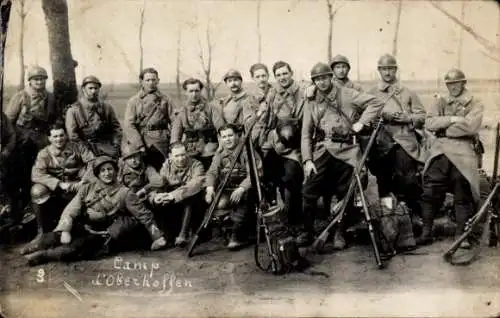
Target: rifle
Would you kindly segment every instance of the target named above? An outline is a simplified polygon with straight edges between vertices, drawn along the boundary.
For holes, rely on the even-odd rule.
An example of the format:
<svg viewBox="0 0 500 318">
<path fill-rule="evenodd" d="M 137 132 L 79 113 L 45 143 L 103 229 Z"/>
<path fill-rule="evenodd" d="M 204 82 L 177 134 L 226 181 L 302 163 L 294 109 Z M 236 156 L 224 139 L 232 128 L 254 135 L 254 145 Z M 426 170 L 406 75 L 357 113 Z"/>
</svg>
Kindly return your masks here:
<svg viewBox="0 0 500 318">
<path fill-rule="evenodd" d="M 494 208 L 491 204 L 497 194 L 500 187 L 500 182 L 497 178 L 498 168 L 498 163 L 500 148 L 500 123 L 497 122 L 495 147 L 494 164 L 492 179 L 492 182 L 490 186 L 491 190 L 479 209 L 477 213 L 472 216 L 466 223 L 464 233 L 457 239 L 453 243 L 443 255 L 445 261 L 453 265 L 470 265 L 479 255 L 486 242 L 490 229 L 494 232 L 493 234 L 498 237 L 498 225 L 490 227 L 493 218 L 495 218 L 495 223 L 497 217 L 494 213 Z M 475 233 L 477 236 L 477 226 L 481 226 L 481 234 L 476 246 L 471 253 L 464 253 L 461 257 L 457 257 L 456 253 L 462 243 L 467 239 L 474 238 Z M 484 222 L 484 224 L 479 223 Z"/>
<path fill-rule="evenodd" d="M 187 256 L 191 257 L 194 248 L 197 244 L 201 232 L 206 230 L 211 220 L 220 199 L 222 195 L 223 191 L 227 184 L 230 178 L 231 174 L 230 172 L 233 170 L 246 144 L 251 138 L 252 129 L 259 120 L 262 115 L 262 112 L 258 112 L 257 115 L 251 123 L 237 146 L 235 150 L 235 156 L 234 156 L 227 174 L 224 177 L 222 181 L 218 186 L 213 200 L 206 213 L 204 219 L 192 239 L 188 248 Z"/>
</svg>

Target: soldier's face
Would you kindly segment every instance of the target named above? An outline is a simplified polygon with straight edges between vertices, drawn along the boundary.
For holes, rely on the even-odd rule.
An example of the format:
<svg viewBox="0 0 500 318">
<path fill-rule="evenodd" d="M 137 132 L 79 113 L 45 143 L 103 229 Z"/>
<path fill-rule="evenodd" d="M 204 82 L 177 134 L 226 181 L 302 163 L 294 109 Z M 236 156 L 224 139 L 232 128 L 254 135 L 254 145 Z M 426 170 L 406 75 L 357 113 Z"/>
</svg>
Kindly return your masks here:
<svg viewBox="0 0 500 318">
<path fill-rule="evenodd" d="M 334 65 L 333 70 L 334 74 L 337 79 L 341 79 L 341 80 L 346 78 L 349 72 L 349 67 L 347 64 L 343 63 L 338 63 Z"/>
<path fill-rule="evenodd" d="M 92 83 L 87 83 L 82 89 L 84 96 L 90 101 L 96 101 L 98 100 L 100 87 L 98 84 Z"/>
<path fill-rule="evenodd" d="M 40 90 L 45 89 L 46 85 L 46 79 L 45 77 L 35 76 L 37 77 L 33 77 L 29 82 L 31 87 L 36 90 Z"/>
<path fill-rule="evenodd" d="M 388 83 L 392 83 L 396 81 L 397 68 L 395 67 L 379 67 L 378 69 L 381 77 L 383 81 Z"/>
<path fill-rule="evenodd" d="M 158 86 L 159 80 L 158 76 L 154 73 L 145 73 L 142 81 L 142 85 L 144 90 L 148 92 L 156 90 Z"/>
<path fill-rule="evenodd" d="M 188 101 L 195 104 L 199 102 L 201 99 L 201 88 L 198 82 L 194 84 L 188 84 L 186 87 L 186 96 Z"/>
<path fill-rule="evenodd" d="M 59 149 L 63 149 L 66 144 L 67 140 L 67 136 L 64 130 L 62 129 L 52 129 L 50 132 L 49 138 L 49 142 L 54 146 Z"/>
<path fill-rule="evenodd" d="M 108 184 L 114 183 L 116 180 L 117 173 L 115 167 L 110 163 L 105 163 L 99 168 L 99 172 L 98 177 L 103 183 Z"/>
<path fill-rule="evenodd" d="M 230 89 L 232 93 L 239 93 L 241 90 L 242 85 L 242 81 L 239 78 L 231 77 L 226 80 L 226 84 L 229 89 Z"/>
<path fill-rule="evenodd" d="M 454 97 L 459 97 L 465 88 L 465 82 L 455 82 L 453 83 L 446 83 L 446 85 L 450 95 Z"/>
<path fill-rule="evenodd" d="M 263 69 L 258 69 L 254 72 L 253 77 L 253 79 L 257 84 L 259 87 L 264 88 L 267 86 L 269 78 L 269 74 Z"/>
<path fill-rule="evenodd" d="M 236 134 L 233 130 L 234 129 L 225 129 L 220 132 L 220 138 L 225 149 L 227 149 L 231 150 L 235 148 L 237 144 L 237 140 L 238 138 Z"/>
<path fill-rule="evenodd" d="M 293 74 L 294 73 L 290 70 L 289 70 L 287 66 L 285 66 L 276 70 L 275 75 L 275 77 L 280 86 L 284 87 L 284 88 L 288 87 L 292 84 L 293 80 L 292 78 Z"/>
<path fill-rule="evenodd" d="M 125 161 L 127 165 L 134 169 L 135 169 L 139 168 L 142 162 L 141 159 L 141 155 L 139 154 L 135 154 L 135 155 L 128 157 Z"/>
<path fill-rule="evenodd" d="M 316 77 L 313 81 L 318 90 L 322 92 L 327 92 L 331 89 L 332 85 L 332 76 L 330 75 L 323 75 Z"/>
<path fill-rule="evenodd" d="M 187 162 L 187 156 L 185 147 L 176 147 L 171 150 L 171 156 L 173 163 L 177 166 L 185 166 Z"/>
</svg>

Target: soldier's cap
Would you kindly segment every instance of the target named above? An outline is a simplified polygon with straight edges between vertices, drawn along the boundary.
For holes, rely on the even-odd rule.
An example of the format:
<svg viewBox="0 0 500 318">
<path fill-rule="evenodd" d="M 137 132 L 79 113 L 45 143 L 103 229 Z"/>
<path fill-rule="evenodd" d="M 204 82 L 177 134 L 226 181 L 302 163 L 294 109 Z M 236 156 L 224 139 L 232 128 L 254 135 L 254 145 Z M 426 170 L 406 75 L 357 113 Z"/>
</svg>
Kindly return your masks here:
<svg viewBox="0 0 500 318">
<path fill-rule="evenodd" d="M 129 143 L 128 143 L 124 145 L 122 151 L 122 159 L 125 160 L 137 154 L 144 154 L 144 150 L 143 152 L 140 147 L 134 146 Z"/>
<path fill-rule="evenodd" d="M 234 69 L 229 69 L 225 74 L 223 78 L 224 83 L 225 82 L 230 78 L 237 78 L 241 80 L 242 80 L 242 76 L 240 72 L 238 70 Z"/>
<path fill-rule="evenodd" d="M 347 65 L 350 69 L 350 62 L 347 57 L 339 54 L 334 57 L 333 58 L 330 62 L 330 67 L 333 69 L 336 64 L 341 63 L 347 64 Z"/>
<path fill-rule="evenodd" d="M 43 68 L 39 66 L 35 65 L 36 66 L 32 66 L 28 71 L 28 81 L 36 77 L 40 77 L 46 79 L 48 78 L 47 71 Z"/>
<path fill-rule="evenodd" d="M 466 82 L 466 78 L 465 75 L 462 70 L 455 68 L 450 69 L 445 75 L 444 79 L 445 83 L 465 82 Z"/>
<path fill-rule="evenodd" d="M 333 75 L 333 72 L 329 65 L 325 63 L 323 63 L 319 62 L 321 63 L 316 63 L 311 70 L 310 74 L 311 80 L 313 80 L 317 77 L 325 75 Z"/>
<path fill-rule="evenodd" d="M 397 67 L 397 62 L 395 57 L 389 54 L 383 54 L 379 59 L 377 63 L 377 67 Z"/>
<path fill-rule="evenodd" d="M 82 82 L 82 87 L 86 86 L 88 84 L 92 83 L 98 85 L 100 88 L 102 85 L 100 81 L 96 76 L 91 75 L 84 77 L 84 78 Z"/>
<path fill-rule="evenodd" d="M 112 158 L 108 156 L 99 156 L 99 157 L 95 159 L 93 166 L 93 172 L 96 177 L 99 175 L 99 170 L 101 166 L 107 163 L 111 163 L 117 171 L 118 169 L 118 165 L 116 161 Z"/>
</svg>

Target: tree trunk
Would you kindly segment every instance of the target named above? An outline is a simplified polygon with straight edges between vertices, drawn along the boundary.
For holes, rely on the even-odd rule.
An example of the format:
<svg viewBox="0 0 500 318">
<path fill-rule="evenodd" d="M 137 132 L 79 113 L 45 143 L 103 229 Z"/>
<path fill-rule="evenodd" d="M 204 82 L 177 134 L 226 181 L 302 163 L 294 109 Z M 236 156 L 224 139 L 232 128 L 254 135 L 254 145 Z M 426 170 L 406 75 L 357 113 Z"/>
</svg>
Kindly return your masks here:
<svg viewBox="0 0 500 318">
<path fill-rule="evenodd" d="M 12 3 L 10 0 L 1 0 L 0 7 L 0 13 L 1 11 L 0 19 L 1 35 L 0 62 L 0 111 L 3 112 L 3 100 L 4 102 L 3 93 L 3 81 L 4 77 L 3 74 L 5 51 L 5 47 L 7 35 L 8 23 L 10 18 L 10 14 Z M 0 118 L 0 126 L 2 125 L 1 120 L 1 115 Z"/>
<path fill-rule="evenodd" d="M 24 89 L 25 85 L 25 73 L 24 50 L 24 34 L 26 13 L 25 10 L 25 0 L 18 0 L 20 8 L 19 7 L 20 24 L 20 28 L 19 51 L 19 61 L 20 75 L 18 89 L 20 90 Z"/>
<path fill-rule="evenodd" d="M 332 51 L 333 29 L 334 16 L 333 5 L 332 0 L 326 0 L 328 11 L 329 25 L 327 43 L 327 61 L 330 62 L 333 56 Z"/>
<path fill-rule="evenodd" d="M 75 75 L 75 62 L 72 57 L 68 21 L 68 8 L 66 0 L 42 0 L 42 7 L 45 17 L 48 34 L 50 58 L 53 77 L 53 86 L 56 103 L 61 111 L 68 105 L 76 101 L 77 97 L 77 91 Z"/>
<path fill-rule="evenodd" d="M 143 35 L 144 19 L 146 4 L 146 0 L 144 0 L 143 3 L 140 14 L 139 34 L 139 47 L 140 51 L 139 56 L 139 74 L 143 69 L 143 54 L 144 56 L 143 49 Z"/>
<path fill-rule="evenodd" d="M 257 5 L 257 26 L 258 46 L 258 62 L 261 63 L 262 61 L 262 43 L 261 24 L 261 7 L 262 1 L 260 0 L 258 0 Z"/>
<path fill-rule="evenodd" d="M 457 52 L 457 66 L 459 69 L 461 68 L 462 60 L 463 38 L 464 40 L 464 29 L 460 27 L 459 36 L 459 40 Z M 465 24 L 465 6 L 466 2 L 462 0 L 461 7 L 461 12 L 460 21 Z"/>
<path fill-rule="evenodd" d="M 402 9 L 402 0 L 399 0 L 397 4 L 397 11 L 395 29 L 393 41 L 392 50 L 392 54 L 395 58 L 397 56 L 398 48 L 398 38 L 400 26 L 400 21 Z"/>
<path fill-rule="evenodd" d="M 182 30 L 180 25 L 177 30 L 177 49 L 176 68 L 176 79 L 177 95 L 180 99 L 181 93 L 180 72 L 181 54 L 182 34 Z"/>
</svg>

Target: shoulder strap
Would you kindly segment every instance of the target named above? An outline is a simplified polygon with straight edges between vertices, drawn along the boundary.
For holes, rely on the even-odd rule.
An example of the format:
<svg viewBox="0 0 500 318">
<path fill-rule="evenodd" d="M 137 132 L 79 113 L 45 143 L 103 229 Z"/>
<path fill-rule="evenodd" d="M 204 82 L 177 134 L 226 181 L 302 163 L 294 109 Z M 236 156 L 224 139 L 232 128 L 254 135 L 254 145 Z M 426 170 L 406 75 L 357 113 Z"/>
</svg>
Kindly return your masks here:
<svg viewBox="0 0 500 318">
<path fill-rule="evenodd" d="M 160 100 L 159 104 L 157 104 L 155 103 L 154 107 L 152 107 L 150 111 L 145 114 L 145 115 L 138 125 L 138 126 L 143 127 L 145 127 L 154 114 L 158 109 L 161 104 L 161 97 Z M 139 99 L 140 103 L 144 103 L 142 99 Z"/>
<path fill-rule="evenodd" d="M 352 121 L 342 109 L 342 99 L 341 95 L 342 93 L 342 89 L 343 88 L 339 87 L 337 93 L 335 97 L 336 107 L 334 107 L 335 109 L 338 113 L 342 117 L 349 127 L 350 128 L 352 128 L 353 123 Z"/>
</svg>

